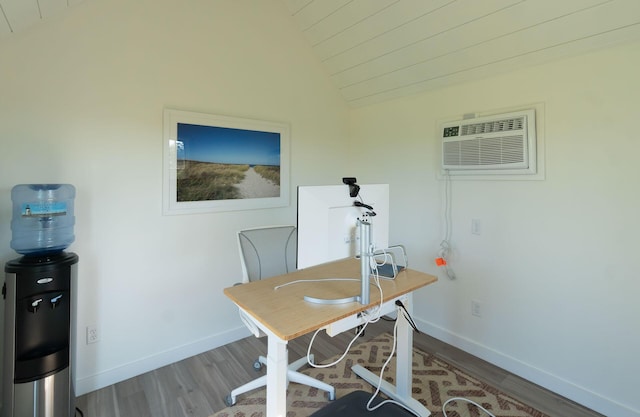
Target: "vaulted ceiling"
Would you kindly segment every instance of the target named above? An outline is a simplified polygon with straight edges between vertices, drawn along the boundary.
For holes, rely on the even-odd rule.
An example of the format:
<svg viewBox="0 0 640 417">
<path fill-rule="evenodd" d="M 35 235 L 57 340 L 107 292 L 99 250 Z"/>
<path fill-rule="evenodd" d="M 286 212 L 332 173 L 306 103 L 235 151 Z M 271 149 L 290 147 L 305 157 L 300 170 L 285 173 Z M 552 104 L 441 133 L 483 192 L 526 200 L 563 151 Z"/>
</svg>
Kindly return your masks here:
<svg viewBox="0 0 640 417">
<path fill-rule="evenodd" d="M 461 82 L 477 79 L 627 41 L 640 39 L 640 0 L 283 0 L 332 80 L 347 102 L 354 106 L 369 104 Z"/>
<path fill-rule="evenodd" d="M 282 0 L 330 77 L 346 101 L 354 107 L 387 100 L 457 83 L 481 78 L 629 41 L 640 39 L 640 0 Z M 10 36 L 12 32 L 22 31 L 42 20 L 64 12 L 84 0 L 0 0 L 0 37 Z"/>
<path fill-rule="evenodd" d="M 0 37 L 8 36 L 12 33 L 19 32 L 25 30 L 44 19 L 48 19 L 66 11 L 68 8 L 80 3 L 85 0 L 0 0 Z"/>
</svg>

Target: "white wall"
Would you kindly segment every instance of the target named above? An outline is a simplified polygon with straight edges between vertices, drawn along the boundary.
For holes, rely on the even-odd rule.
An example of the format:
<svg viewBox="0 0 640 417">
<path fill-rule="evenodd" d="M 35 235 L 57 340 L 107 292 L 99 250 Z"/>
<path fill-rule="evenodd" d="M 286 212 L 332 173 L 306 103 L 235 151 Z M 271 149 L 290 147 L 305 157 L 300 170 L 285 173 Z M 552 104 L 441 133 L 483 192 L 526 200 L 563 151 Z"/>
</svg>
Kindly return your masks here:
<svg viewBox="0 0 640 417">
<path fill-rule="evenodd" d="M 640 308 L 637 298 L 640 293 L 638 245 L 640 201 L 637 182 L 640 175 L 637 117 L 640 113 L 639 42 L 500 76 L 353 111 L 351 147 L 358 151 L 355 170 L 392 184 L 391 243 L 404 243 L 408 247 L 410 266 L 440 275 L 439 283 L 421 291 L 416 299 L 416 313 L 427 332 L 564 395 L 609 416 L 640 416 L 637 378 L 640 373 L 640 334 L 638 323 Z M 451 265 L 458 278 L 451 281 L 433 265 L 444 232 L 443 219 L 444 181 L 437 180 L 439 141 L 436 131 L 437 121 L 469 113 L 525 107 L 540 103 L 545 152 L 546 179 L 539 181 L 452 181 L 453 257 Z M 472 299 L 482 302 L 482 318 L 470 315 Z M 471 235 L 471 219 L 481 220 L 481 235 Z"/>
<path fill-rule="evenodd" d="M 18 256 L 10 247 L 11 188 L 18 183 L 71 183 L 77 187 L 75 241 L 69 249 L 79 254 L 79 287 L 77 391 L 78 395 L 211 348 L 246 334 L 235 308 L 221 291 L 242 278 L 235 231 L 243 227 L 296 222 L 295 193 L 296 185 L 338 183 L 346 163 L 347 108 L 315 61 L 280 1 L 208 1 L 93 1 L 75 6 L 66 15 L 3 40 L 0 44 L 0 140 L 3 146 L 0 155 L 0 259 L 3 263 Z M 162 216 L 162 191 L 163 111 L 165 107 L 231 116 L 291 123 L 291 203 L 286 208 L 178 216 Z M 84 343 L 85 325 L 97 324 L 101 341 L 88 346 Z"/>
<path fill-rule="evenodd" d="M 411 267 L 437 274 L 433 261 L 442 237 L 443 182 L 436 179 L 438 143 L 436 121 L 464 114 L 543 103 L 546 173 L 545 181 L 455 181 L 453 185 L 453 233 L 455 282 L 444 279 L 418 294 L 416 312 L 427 331 L 610 416 L 637 416 L 640 409 L 635 390 L 640 369 L 635 355 L 640 349 L 636 274 L 639 264 L 634 237 L 639 235 L 636 155 L 640 151 L 634 127 L 639 108 L 640 82 L 635 73 L 640 61 L 640 49 L 637 43 L 456 87 L 352 111 L 351 135 L 348 124 L 349 113 L 297 33 L 280 1 L 94 1 L 76 6 L 66 15 L 0 42 L 0 167 L 0 260 L 4 262 L 17 256 L 10 248 L 11 187 L 17 183 L 66 182 L 76 185 L 76 242 L 69 248 L 80 255 L 79 335 L 89 323 L 98 325 L 102 341 L 91 346 L 79 341 L 78 394 L 86 392 L 226 342 L 244 332 L 234 308 L 221 291 L 241 278 L 234 231 L 244 226 L 295 222 L 295 185 L 336 183 L 344 175 L 357 175 L 360 182 L 392 184 L 391 242 L 408 245 Z M 163 107 L 291 123 L 292 129 L 291 206 L 280 209 L 162 217 L 162 111 Z M 483 318 L 470 316 L 471 298 L 482 301 Z M 482 235 L 470 235 L 471 218 L 481 219 Z M 352 134 L 350 159 L 344 152 Z"/>
</svg>

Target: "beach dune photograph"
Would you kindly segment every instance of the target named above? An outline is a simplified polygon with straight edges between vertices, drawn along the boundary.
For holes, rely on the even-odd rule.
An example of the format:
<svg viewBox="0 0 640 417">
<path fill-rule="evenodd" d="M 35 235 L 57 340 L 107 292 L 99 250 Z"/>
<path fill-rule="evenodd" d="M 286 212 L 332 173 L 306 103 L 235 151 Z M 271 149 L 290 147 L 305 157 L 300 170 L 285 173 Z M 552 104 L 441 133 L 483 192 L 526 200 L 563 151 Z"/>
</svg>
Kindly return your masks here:
<svg viewBox="0 0 640 417">
<path fill-rule="evenodd" d="M 177 177 L 177 201 L 182 202 L 265 198 L 280 197 L 281 148 L 280 133 L 181 123 L 177 124 L 177 153 L 176 157 Z"/>
</svg>

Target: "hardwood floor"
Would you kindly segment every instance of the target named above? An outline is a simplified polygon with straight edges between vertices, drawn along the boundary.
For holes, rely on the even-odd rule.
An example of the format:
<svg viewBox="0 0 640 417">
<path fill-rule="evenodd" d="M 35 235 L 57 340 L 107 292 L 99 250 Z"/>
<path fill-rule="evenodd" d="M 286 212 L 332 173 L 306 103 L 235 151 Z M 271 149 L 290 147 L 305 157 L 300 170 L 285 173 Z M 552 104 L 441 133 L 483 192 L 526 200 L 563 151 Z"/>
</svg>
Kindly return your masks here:
<svg viewBox="0 0 640 417">
<path fill-rule="evenodd" d="M 234 388 L 258 376 L 252 365 L 255 359 L 266 352 L 266 338 L 249 337 L 235 342 L 79 397 L 76 404 L 87 417 L 207 417 L 225 408 L 224 397 Z M 605 417 L 600 414 L 585 408 L 451 346 L 423 334 L 414 335 L 414 346 L 439 357 L 510 395 L 554 417 Z M 354 335 L 351 331 L 332 338 L 323 333 L 315 339 L 313 352 L 319 362 L 342 352 Z M 310 338 L 308 334 L 289 343 L 290 360 L 305 356 Z M 357 342 L 363 342 L 383 332 L 392 330 L 393 323 L 382 320 L 368 326 L 365 336 Z"/>
</svg>

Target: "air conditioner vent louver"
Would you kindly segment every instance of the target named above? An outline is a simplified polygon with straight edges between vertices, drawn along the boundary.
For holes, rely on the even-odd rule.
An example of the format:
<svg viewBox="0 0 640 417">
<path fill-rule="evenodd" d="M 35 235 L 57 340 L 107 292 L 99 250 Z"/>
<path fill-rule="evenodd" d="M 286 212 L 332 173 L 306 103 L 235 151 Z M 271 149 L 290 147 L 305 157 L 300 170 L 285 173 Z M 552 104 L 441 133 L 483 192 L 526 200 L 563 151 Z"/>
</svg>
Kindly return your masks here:
<svg viewBox="0 0 640 417">
<path fill-rule="evenodd" d="M 461 126 L 461 136 L 482 134 L 518 130 L 522 130 L 524 123 L 524 117 L 510 119 L 498 120 L 492 122 L 478 123 Z"/>
<path fill-rule="evenodd" d="M 536 173 L 535 114 L 534 109 L 526 111 L 447 123 L 442 126 L 442 160 L 443 168 L 453 175 L 494 174 L 527 174 Z"/>
<path fill-rule="evenodd" d="M 497 165 L 519 163 L 523 163 L 522 139 L 518 136 L 509 136 L 511 137 L 480 139 L 474 139 L 465 141 L 447 142 L 444 145 L 444 161 L 446 165 L 465 166 L 490 165 Z"/>
</svg>

